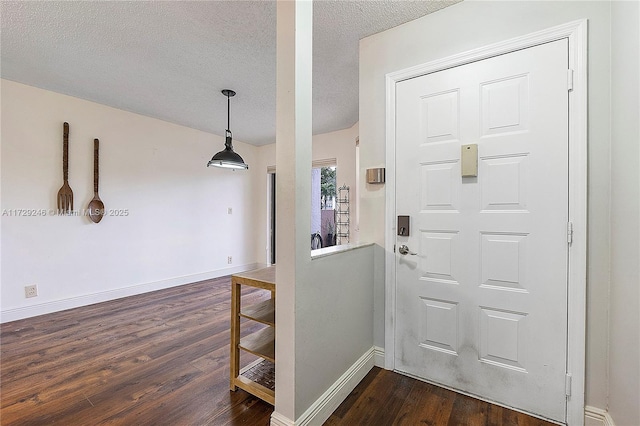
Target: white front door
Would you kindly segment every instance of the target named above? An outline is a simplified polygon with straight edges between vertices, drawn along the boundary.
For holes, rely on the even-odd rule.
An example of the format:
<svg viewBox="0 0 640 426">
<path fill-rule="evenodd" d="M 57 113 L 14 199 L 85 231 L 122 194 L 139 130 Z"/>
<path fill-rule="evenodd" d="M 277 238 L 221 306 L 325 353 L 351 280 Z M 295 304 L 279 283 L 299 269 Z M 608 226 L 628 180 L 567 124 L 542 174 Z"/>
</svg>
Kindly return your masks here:
<svg viewBox="0 0 640 426">
<path fill-rule="evenodd" d="M 568 94 L 568 41 L 564 39 L 403 81 L 396 84 L 396 214 L 411 216 L 409 236 L 396 236 L 396 247 L 407 246 L 412 253 L 402 255 L 396 249 L 396 321 L 395 364 L 398 371 L 563 423 L 566 409 L 565 383 L 567 350 Z M 477 177 L 461 177 L 461 146 L 477 143 Z"/>
</svg>

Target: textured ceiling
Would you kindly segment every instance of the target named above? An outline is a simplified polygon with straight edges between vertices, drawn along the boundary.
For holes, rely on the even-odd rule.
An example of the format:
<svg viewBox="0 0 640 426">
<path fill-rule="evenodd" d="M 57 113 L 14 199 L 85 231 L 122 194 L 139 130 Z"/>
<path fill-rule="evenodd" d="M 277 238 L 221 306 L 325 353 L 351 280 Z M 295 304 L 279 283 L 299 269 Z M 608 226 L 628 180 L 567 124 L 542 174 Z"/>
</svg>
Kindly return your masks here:
<svg viewBox="0 0 640 426">
<path fill-rule="evenodd" d="M 235 139 L 258 145 L 274 142 L 275 135 L 276 7 L 275 1 L 1 1 L 1 74 L 3 78 L 85 99 L 220 135 L 226 127 L 226 99 L 219 90 L 230 87 L 238 93 L 231 103 L 231 127 Z M 313 133 L 322 133 L 350 127 L 358 120 L 358 41 L 362 38 L 428 14 L 459 1 L 317 1 L 314 5 Z"/>
</svg>

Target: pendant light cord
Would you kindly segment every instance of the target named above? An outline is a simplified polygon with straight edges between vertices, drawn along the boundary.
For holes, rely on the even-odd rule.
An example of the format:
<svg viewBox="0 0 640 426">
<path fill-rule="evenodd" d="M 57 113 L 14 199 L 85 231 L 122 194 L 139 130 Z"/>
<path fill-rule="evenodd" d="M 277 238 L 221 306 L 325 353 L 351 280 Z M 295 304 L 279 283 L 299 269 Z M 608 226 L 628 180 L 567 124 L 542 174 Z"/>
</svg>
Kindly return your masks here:
<svg viewBox="0 0 640 426">
<path fill-rule="evenodd" d="M 230 129 L 230 97 L 236 96 L 236 92 L 230 89 L 223 89 L 221 93 L 227 97 L 227 127 L 225 137 L 225 148 L 214 155 L 207 165 L 209 167 L 218 167 L 234 169 L 248 169 L 248 165 L 244 161 L 240 155 L 234 152 L 232 144 L 232 135 Z"/>
</svg>

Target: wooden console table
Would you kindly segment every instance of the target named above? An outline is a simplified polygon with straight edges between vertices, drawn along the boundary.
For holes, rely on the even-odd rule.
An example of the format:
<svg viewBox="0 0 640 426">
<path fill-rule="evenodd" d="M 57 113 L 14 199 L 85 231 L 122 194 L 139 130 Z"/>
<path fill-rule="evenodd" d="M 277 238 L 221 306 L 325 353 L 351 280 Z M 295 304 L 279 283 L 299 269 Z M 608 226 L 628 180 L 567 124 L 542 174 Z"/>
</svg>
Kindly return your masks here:
<svg viewBox="0 0 640 426">
<path fill-rule="evenodd" d="M 240 388 L 258 397 L 275 406 L 275 385 L 267 386 L 255 377 L 260 374 L 261 364 L 268 364 L 271 371 L 275 363 L 275 266 L 264 268 L 243 273 L 232 275 L 231 280 L 232 293 L 231 306 L 230 385 L 232 391 Z M 241 289 L 243 285 L 259 288 L 271 291 L 271 299 L 249 306 L 241 307 Z M 241 338 L 240 333 L 240 316 L 269 326 L 256 332 Z M 254 354 L 262 358 L 240 370 L 240 350 Z"/>
</svg>

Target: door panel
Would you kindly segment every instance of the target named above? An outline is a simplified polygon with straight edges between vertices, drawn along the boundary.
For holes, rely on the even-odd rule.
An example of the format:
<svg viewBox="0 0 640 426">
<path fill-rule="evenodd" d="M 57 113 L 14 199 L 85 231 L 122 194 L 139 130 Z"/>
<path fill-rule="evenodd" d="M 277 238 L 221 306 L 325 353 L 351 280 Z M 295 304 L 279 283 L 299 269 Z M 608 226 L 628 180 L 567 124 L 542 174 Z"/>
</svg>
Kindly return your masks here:
<svg viewBox="0 0 640 426">
<path fill-rule="evenodd" d="M 558 421 L 564 421 L 566 401 L 564 385 L 566 368 L 567 308 L 568 133 L 567 40 L 561 40 L 400 82 L 396 87 L 396 212 L 412 216 L 411 236 L 397 238 L 397 245 L 405 244 L 418 253 L 414 256 L 397 254 L 396 337 L 395 357 L 397 370 Z M 478 144 L 478 177 L 461 177 L 461 145 Z"/>
</svg>

